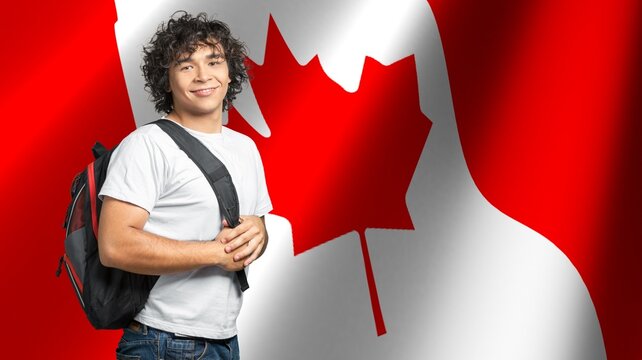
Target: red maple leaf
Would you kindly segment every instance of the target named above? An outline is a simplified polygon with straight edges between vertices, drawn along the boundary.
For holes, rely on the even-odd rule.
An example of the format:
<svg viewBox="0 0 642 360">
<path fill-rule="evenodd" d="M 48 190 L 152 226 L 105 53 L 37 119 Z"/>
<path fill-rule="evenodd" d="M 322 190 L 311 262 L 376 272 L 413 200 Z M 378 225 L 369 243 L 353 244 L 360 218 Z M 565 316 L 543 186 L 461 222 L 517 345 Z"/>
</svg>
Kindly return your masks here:
<svg viewBox="0 0 642 360">
<path fill-rule="evenodd" d="M 365 228 L 414 229 L 405 201 L 405 196 L 432 124 L 420 110 L 414 58 L 408 57 L 386 67 L 371 58 L 366 59 L 359 89 L 354 93 L 347 92 L 324 74 L 317 56 L 304 66 L 298 64 L 285 43 L 275 23 L 270 20 L 264 66 L 252 65 L 252 86 L 262 112 L 271 130 L 270 138 L 260 137 L 233 109 L 230 113 L 228 126 L 251 136 L 256 143 L 263 160 L 270 193 L 274 206 L 274 212 L 288 219 L 292 226 L 295 255 L 355 230 L 359 233 L 378 336 L 386 332 L 377 294 L 365 237 Z"/>
</svg>

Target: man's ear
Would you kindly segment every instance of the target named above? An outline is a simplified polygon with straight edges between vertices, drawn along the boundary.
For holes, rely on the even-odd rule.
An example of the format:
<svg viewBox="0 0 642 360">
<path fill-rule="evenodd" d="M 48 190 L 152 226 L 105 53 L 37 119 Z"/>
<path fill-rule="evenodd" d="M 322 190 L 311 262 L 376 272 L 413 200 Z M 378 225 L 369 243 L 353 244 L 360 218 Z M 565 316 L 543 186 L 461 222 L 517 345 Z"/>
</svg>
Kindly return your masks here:
<svg viewBox="0 0 642 360">
<path fill-rule="evenodd" d="M 167 78 L 167 82 L 165 91 L 168 93 L 171 93 L 171 83 L 170 70 L 168 69 L 164 70 L 166 71 L 165 75 Z"/>
</svg>

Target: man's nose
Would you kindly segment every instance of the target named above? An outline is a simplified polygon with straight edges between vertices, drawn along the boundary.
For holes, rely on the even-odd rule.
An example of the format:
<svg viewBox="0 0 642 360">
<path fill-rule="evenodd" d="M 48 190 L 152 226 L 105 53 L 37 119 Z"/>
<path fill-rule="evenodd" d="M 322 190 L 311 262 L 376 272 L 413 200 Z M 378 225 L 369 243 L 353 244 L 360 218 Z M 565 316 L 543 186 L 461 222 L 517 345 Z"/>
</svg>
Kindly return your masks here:
<svg viewBox="0 0 642 360">
<path fill-rule="evenodd" d="M 206 82 L 212 79 L 212 75 L 209 73 L 208 69 L 201 66 L 197 66 L 195 70 L 196 70 L 195 76 L 194 80 L 198 82 Z"/>
</svg>

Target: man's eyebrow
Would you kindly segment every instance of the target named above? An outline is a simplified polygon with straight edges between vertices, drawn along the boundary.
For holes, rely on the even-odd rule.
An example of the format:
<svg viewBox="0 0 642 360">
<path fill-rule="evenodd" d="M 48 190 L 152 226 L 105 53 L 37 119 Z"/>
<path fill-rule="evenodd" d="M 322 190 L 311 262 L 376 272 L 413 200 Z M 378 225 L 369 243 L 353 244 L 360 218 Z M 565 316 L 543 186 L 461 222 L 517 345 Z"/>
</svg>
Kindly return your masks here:
<svg viewBox="0 0 642 360">
<path fill-rule="evenodd" d="M 224 58 L 224 55 L 220 52 L 215 52 L 208 54 L 206 57 L 209 59 L 217 59 Z M 192 57 L 190 54 L 189 56 L 176 59 L 175 64 L 177 66 L 185 62 L 189 62 L 192 61 Z"/>
<path fill-rule="evenodd" d="M 185 62 L 192 61 L 192 59 L 191 55 L 186 57 L 181 58 L 177 58 L 175 62 L 176 67 L 177 66 Z"/>
</svg>

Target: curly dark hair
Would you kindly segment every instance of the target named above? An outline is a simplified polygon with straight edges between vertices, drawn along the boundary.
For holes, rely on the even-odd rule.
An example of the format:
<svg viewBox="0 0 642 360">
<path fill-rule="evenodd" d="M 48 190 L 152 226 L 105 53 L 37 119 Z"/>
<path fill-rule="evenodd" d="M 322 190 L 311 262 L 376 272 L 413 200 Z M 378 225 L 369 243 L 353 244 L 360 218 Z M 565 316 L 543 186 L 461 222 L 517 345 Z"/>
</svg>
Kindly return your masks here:
<svg viewBox="0 0 642 360">
<path fill-rule="evenodd" d="M 241 91 L 244 84 L 248 79 L 246 64 L 247 50 L 244 44 L 232 36 L 229 27 L 221 21 L 208 18 L 207 14 L 203 13 L 193 16 L 184 11 L 176 11 L 166 23 L 161 23 L 148 45 L 143 48 L 143 64 L 141 68 L 145 79 L 145 87 L 154 103 L 156 111 L 168 113 L 173 110 L 173 102 L 171 93 L 169 91 L 169 80 L 168 69 L 181 54 L 194 53 L 199 47 L 204 45 L 214 47 L 220 44 L 223 48 L 225 60 L 228 64 L 230 83 L 223 104 L 223 111 L 228 110 L 232 104 L 232 102 Z"/>
</svg>

